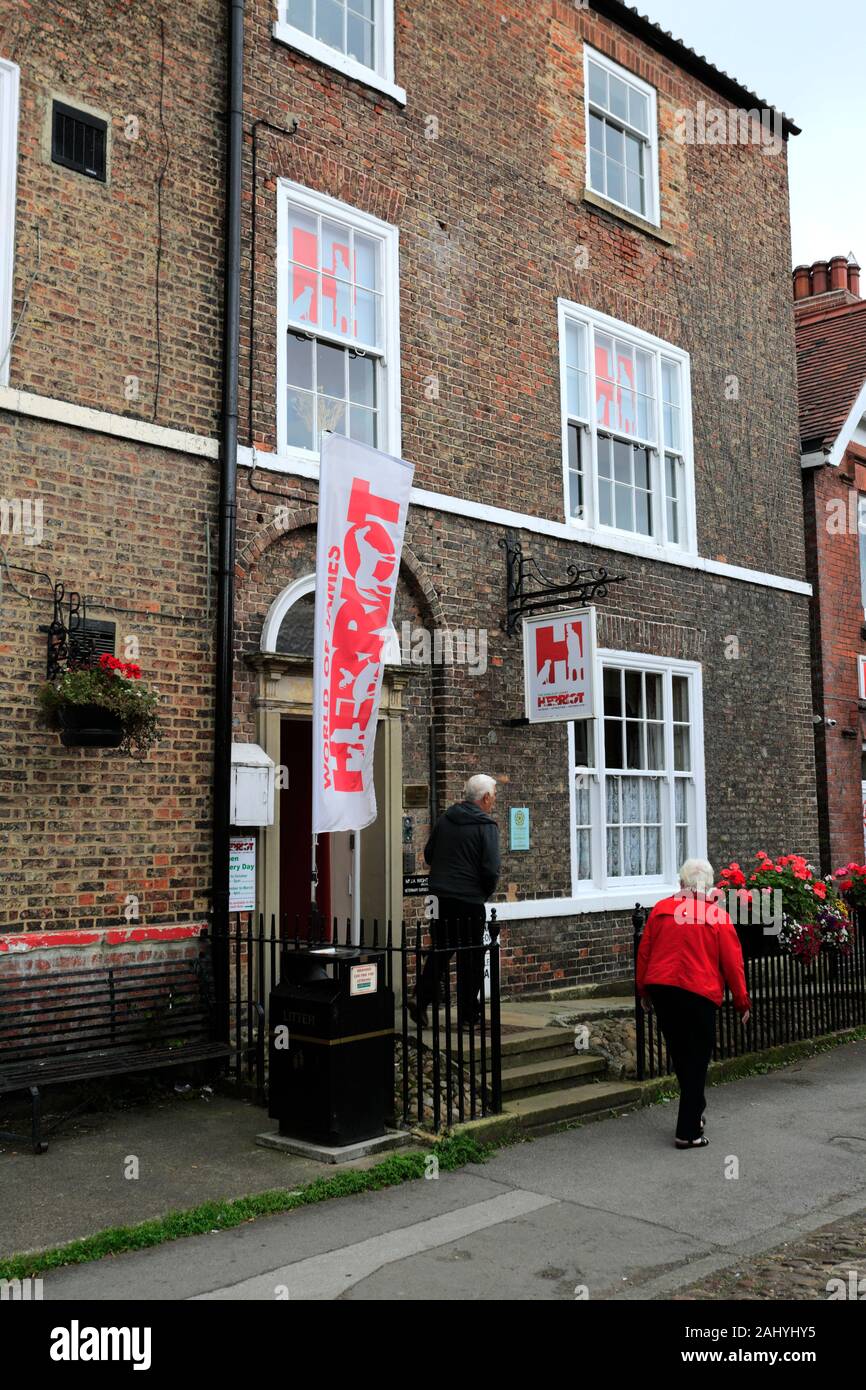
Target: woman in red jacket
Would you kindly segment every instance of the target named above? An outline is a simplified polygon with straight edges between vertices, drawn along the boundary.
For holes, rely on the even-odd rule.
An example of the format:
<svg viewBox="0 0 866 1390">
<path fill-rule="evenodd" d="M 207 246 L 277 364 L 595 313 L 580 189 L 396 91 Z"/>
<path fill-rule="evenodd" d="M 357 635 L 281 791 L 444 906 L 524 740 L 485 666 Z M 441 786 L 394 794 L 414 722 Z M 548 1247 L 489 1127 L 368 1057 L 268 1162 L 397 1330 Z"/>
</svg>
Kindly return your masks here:
<svg viewBox="0 0 866 1390">
<path fill-rule="evenodd" d="M 645 1011 L 654 1008 L 679 1082 L 680 1098 L 675 1144 L 680 1149 L 704 1147 L 709 1142 L 704 1134 L 705 1082 L 715 1034 L 715 1016 L 727 983 L 744 1025 L 749 1021 L 751 1005 L 746 987 L 741 946 L 733 924 L 719 902 L 706 896 L 714 881 L 713 867 L 705 860 L 686 860 L 680 871 L 681 893 L 658 902 L 649 914 L 639 945 L 635 985 Z"/>
</svg>

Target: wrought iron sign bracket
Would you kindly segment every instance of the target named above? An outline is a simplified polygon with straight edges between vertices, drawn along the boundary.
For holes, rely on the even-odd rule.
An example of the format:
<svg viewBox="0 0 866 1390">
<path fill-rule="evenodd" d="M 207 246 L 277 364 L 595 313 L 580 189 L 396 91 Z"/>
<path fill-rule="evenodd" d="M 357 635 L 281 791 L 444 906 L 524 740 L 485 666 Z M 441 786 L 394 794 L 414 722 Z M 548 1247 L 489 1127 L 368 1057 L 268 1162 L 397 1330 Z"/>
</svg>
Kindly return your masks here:
<svg viewBox="0 0 866 1390">
<path fill-rule="evenodd" d="M 53 585 L 53 617 L 50 625 L 42 625 L 39 630 L 47 635 L 47 678 L 53 680 L 68 668 L 71 637 L 77 637 L 78 664 L 85 666 L 92 655 L 92 639 L 86 638 L 86 603 L 78 592 L 71 591 L 67 594 L 62 581 Z M 66 599 L 67 610 L 64 616 L 64 599 Z"/>
<path fill-rule="evenodd" d="M 533 558 L 523 554 L 520 543 L 511 532 L 497 542 L 506 553 L 507 607 L 505 617 L 499 625 L 509 637 L 513 636 L 521 617 L 558 608 L 565 605 L 573 606 L 607 596 L 610 585 L 623 582 L 625 576 L 612 576 L 606 568 L 581 568 L 573 564 L 566 566 L 566 579 L 564 583 L 556 583 L 544 572 Z"/>
</svg>

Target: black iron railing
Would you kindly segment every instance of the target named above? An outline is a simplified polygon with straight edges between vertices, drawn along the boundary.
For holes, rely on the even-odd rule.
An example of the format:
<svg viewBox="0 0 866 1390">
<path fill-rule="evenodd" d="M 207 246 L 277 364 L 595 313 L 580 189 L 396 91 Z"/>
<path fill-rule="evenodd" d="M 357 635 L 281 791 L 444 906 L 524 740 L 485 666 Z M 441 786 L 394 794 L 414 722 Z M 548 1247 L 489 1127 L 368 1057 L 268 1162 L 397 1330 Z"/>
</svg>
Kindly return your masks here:
<svg viewBox="0 0 866 1390">
<path fill-rule="evenodd" d="M 866 1024 L 866 914 L 857 913 L 851 947 L 848 952 L 822 952 L 808 965 L 781 949 L 774 940 L 764 939 L 754 953 L 746 949 L 744 965 L 747 988 L 752 1004 L 749 1024 L 743 1027 L 728 989 L 717 1013 L 713 1060 L 727 1059 L 789 1043 L 803 1041 Z M 640 1080 L 673 1072 L 670 1056 L 653 1012 L 645 1013 L 635 993 L 635 1013 L 637 1076 Z M 638 903 L 633 914 L 633 957 L 635 965 L 647 913 Z"/>
<path fill-rule="evenodd" d="M 502 1111 L 499 941 L 495 913 L 482 941 L 469 930 L 453 932 L 447 944 L 427 922 L 399 923 L 362 922 L 354 931 L 350 922 L 287 914 L 271 917 L 268 929 L 261 914 L 232 914 L 224 941 L 230 969 L 228 1011 L 228 1039 L 234 1050 L 228 1067 L 231 1081 L 253 1088 L 260 1102 L 267 1097 L 268 994 L 281 980 L 289 957 L 326 946 L 355 946 L 382 954 L 384 985 L 395 994 L 395 1113 L 406 1126 L 418 1125 L 438 1132 L 440 1128 Z M 409 1007 L 415 1003 L 416 987 L 428 963 L 438 1007 L 429 1007 L 426 1028 L 420 1010 L 414 1020 Z M 478 1022 L 461 1017 L 459 982 L 482 982 Z M 220 932 L 211 926 L 205 930 L 216 940 Z"/>
</svg>

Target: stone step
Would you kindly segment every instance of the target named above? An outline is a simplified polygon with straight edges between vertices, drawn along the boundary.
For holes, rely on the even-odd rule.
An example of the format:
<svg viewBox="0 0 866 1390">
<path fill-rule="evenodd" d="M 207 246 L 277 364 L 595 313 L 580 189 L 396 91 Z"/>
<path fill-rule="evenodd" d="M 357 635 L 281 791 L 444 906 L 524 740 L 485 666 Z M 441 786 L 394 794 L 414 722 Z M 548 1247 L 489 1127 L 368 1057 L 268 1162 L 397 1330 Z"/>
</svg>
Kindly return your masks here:
<svg viewBox="0 0 866 1390">
<path fill-rule="evenodd" d="M 642 1094 L 638 1083 L 597 1081 L 542 1094 L 506 1100 L 503 1107 L 506 1114 L 514 1116 L 522 1128 L 533 1131 L 555 1126 L 572 1119 L 599 1111 L 618 1108 L 636 1103 Z"/>
<path fill-rule="evenodd" d="M 540 1028 L 527 1029 L 503 1035 L 501 1048 L 503 1063 L 517 1055 L 539 1057 L 548 1052 L 558 1055 L 570 1055 L 574 1050 L 574 1035 L 572 1030 L 553 1026 Z"/>
<path fill-rule="evenodd" d="M 503 1035 L 501 1041 L 501 1056 L 503 1069 L 562 1059 L 569 1059 L 575 1056 L 574 1035 L 571 1030 L 553 1027 L 538 1029 L 530 1029 Z M 468 1030 L 462 1033 L 464 1067 L 468 1066 L 470 1051 Z M 480 1032 L 476 1030 L 474 1036 L 474 1051 L 476 1066 L 480 1065 Z M 458 1053 L 458 1033 L 452 1030 L 451 1037 L 452 1056 L 456 1063 Z M 423 1034 L 424 1043 L 432 1048 L 433 1042 L 432 1030 L 428 1029 Z M 444 1054 L 446 1041 L 444 1027 L 439 1034 L 440 1053 Z M 486 1038 L 487 1064 L 489 1068 L 491 1057 L 489 1031 Z"/>
<path fill-rule="evenodd" d="M 502 1071 L 502 1090 L 503 1098 L 513 1099 L 554 1093 L 574 1086 L 575 1082 L 604 1074 L 606 1070 L 606 1063 L 603 1058 L 586 1054 L 578 1055 L 572 1051 L 572 1055 L 545 1062 L 533 1062 L 528 1065 L 509 1066 Z"/>
</svg>

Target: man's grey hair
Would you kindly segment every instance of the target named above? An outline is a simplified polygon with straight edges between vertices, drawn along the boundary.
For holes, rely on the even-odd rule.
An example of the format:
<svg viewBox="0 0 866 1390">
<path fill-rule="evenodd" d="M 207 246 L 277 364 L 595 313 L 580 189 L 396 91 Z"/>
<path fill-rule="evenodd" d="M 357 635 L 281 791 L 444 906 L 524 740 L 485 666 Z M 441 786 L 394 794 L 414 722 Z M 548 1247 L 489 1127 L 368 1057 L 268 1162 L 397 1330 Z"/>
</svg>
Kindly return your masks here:
<svg viewBox="0 0 866 1390">
<path fill-rule="evenodd" d="M 698 892 L 705 892 L 713 886 L 715 879 L 713 867 L 708 861 L 703 859 L 692 858 L 685 861 L 679 871 L 680 884 L 683 889 Z"/>
<path fill-rule="evenodd" d="M 475 774 L 466 781 L 464 788 L 464 799 L 476 803 L 480 802 L 484 796 L 495 791 L 497 783 L 494 777 L 484 774 Z"/>
</svg>

